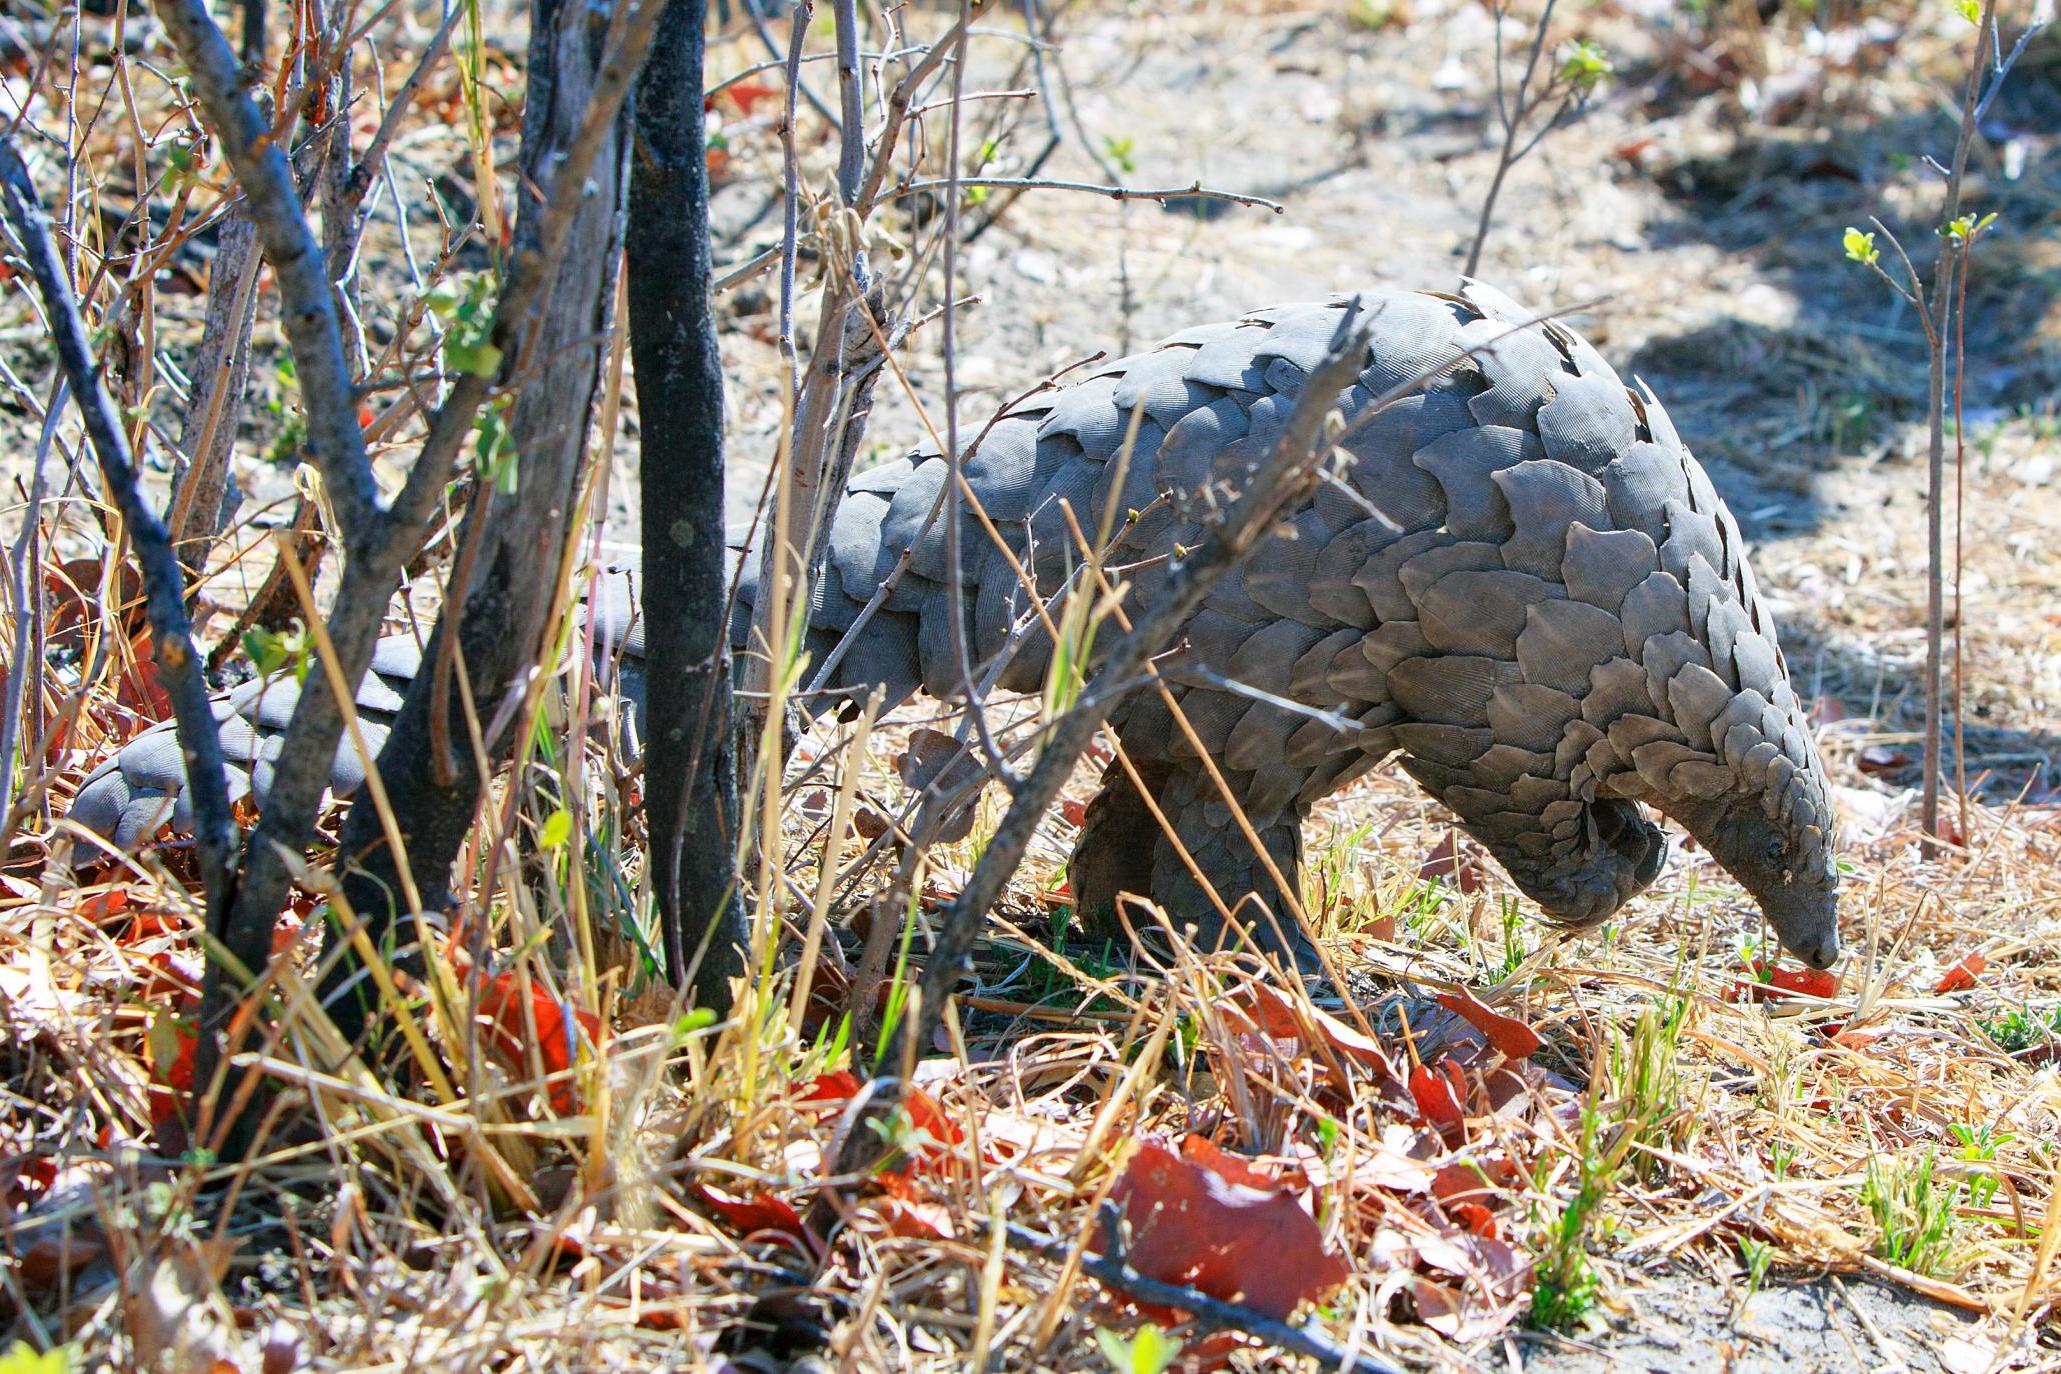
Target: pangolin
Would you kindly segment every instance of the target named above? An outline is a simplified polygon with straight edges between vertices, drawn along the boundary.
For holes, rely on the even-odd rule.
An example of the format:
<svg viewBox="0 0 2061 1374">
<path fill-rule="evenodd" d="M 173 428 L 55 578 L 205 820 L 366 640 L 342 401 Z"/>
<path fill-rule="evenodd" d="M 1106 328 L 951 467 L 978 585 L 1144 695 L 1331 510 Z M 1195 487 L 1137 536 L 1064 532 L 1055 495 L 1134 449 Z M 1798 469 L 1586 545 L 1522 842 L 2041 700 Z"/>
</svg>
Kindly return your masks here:
<svg viewBox="0 0 2061 1374">
<path fill-rule="evenodd" d="M 1667 845 L 1643 807 L 1676 819 L 1754 896 L 1788 950 L 1821 968 L 1839 955 L 1830 785 L 1735 522 L 1648 388 L 1628 389 L 1592 345 L 1488 287 L 1469 282 L 1460 294 L 1380 290 L 1264 310 L 1187 332 L 1020 401 L 965 439 L 962 471 L 979 508 L 962 510 L 960 595 L 952 596 L 939 498 L 949 465 L 929 447 L 855 476 L 834 515 L 806 638 L 815 663 L 837 653 L 830 689 L 959 695 L 952 617 L 959 616 L 972 672 L 1008 690 L 1038 690 L 1052 653 L 1015 562 L 1056 605 L 1073 591 L 1082 531 L 1116 530 L 1108 560 L 1135 605 L 1154 597 L 1182 548 L 1201 540 L 1215 498 L 1266 453 L 1355 298 L 1372 329 L 1363 371 L 1335 401 L 1346 428 L 1322 482 L 1206 601 L 1163 671 L 1186 728 L 1156 692 L 1132 692 L 1107 717 L 1181 846 L 1113 763 L 1088 807 L 1069 873 L 1083 914 L 1106 914 L 1120 892 L 1146 893 L 1215 940 L 1231 936 L 1179 849 L 1262 943 L 1307 965 L 1309 950 L 1269 872 L 1300 880 L 1303 822 L 1317 801 L 1393 756 L 1556 922 L 1601 923 L 1659 875 Z M 71 815 L 126 846 L 154 831 L 183 782 L 177 750 L 163 727 L 134 741 L 86 780 Z M 254 766 L 258 793 L 294 692 L 290 682 L 245 686 L 219 706 L 231 758 Z M 412 645 L 384 646 L 358 702 L 375 727 L 414 670 Z M 1226 787 L 1269 853 L 1263 862 L 1224 797 Z M 634 597 L 601 597 L 619 635 Z M 339 756 L 339 786 L 355 784 L 355 765 Z M 744 558 L 747 603 L 758 558 Z"/>
</svg>

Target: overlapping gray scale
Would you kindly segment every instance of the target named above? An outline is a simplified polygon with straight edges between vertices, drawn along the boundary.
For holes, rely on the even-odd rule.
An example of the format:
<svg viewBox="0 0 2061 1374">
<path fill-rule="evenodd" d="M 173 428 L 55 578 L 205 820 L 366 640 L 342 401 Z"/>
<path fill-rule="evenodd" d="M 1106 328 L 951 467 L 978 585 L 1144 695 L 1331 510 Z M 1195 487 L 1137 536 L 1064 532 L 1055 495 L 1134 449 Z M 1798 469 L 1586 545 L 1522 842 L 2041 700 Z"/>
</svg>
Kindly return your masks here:
<svg viewBox="0 0 2061 1374">
<path fill-rule="evenodd" d="M 1607 369 L 1590 375 L 1556 378 L 1554 397 L 1537 412 L 1537 429 L 1548 456 L 1588 474 L 1599 471 L 1637 441 L 1637 420 L 1623 385 Z"/>
<path fill-rule="evenodd" d="M 1474 348 L 1473 361 L 1488 382 L 1488 388 L 1470 399 L 1468 406 L 1479 424 L 1521 427 L 1531 432 L 1541 408 L 1556 396 L 1558 384 L 1573 377 L 1559 351 L 1535 328 L 1514 328 L 1485 318 L 1461 326 L 1457 333 L 1461 347 Z"/>
</svg>

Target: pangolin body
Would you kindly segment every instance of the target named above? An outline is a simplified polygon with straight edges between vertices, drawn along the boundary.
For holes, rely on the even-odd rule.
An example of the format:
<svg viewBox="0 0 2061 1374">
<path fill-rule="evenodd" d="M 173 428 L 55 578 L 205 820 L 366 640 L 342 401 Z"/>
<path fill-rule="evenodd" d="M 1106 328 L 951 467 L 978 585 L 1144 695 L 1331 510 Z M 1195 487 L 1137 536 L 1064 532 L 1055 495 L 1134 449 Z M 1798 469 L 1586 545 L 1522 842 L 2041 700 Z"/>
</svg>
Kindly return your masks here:
<svg viewBox="0 0 2061 1374">
<path fill-rule="evenodd" d="M 1150 690 L 1125 697 L 1108 718 L 1173 836 L 1115 764 L 1090 805 L 1070 873 L 1083 912 L 1097 913 L 1131 890 L 1224 934 L 1191 862 L 1228 906 L 1262 903 L 1239 918 L 1265 941 L 1306 957 L 1271 873 L 1297 881 L 1303 819 L 1318 800 L 1393 754 L 1556 920 L 1602 921 L 1659 873 L 1665 844 L 1639 805 L 1672 814 L 1758 899 L 1787 946 L 1820 967 L 1838 953 L 1826 776 L 1732 518 L 1650 392 L 1628 390 L 1592 346 L 1495 292 L 1473 284 L 1462 295 L 1377 291 L 1358 296 L 1372 336 L 1360 379 L 1338 397 L 1344 458 L 1192 618 L 1166 680 L 1185 724 Z M 1231 487 L 1264 455 L 1332 342 L 1347 296 L 1193 330 L 1018 403 L 965 439 L 960 594 L 952 596 L 940 506 L 948 464 L 926 449 L 856 476 L 830 524 L 825 573 L 809 604 L 813 661 L 838 653 L 831 689 L 954 697 L 962 681 L 951 617 L 960 615 L 971 678 L 1022 691 L 1042 685 L 1052 648 L 1015 567 L 1025 568 L 1056 611 L 1081 563 L 1081 538 L 1116 530 L 1110 557 L 1134 606 L 1149 600 Z M 143 801 L 177 792 L 177 761 L 131 759 L 141 739 L 86 783 L 73 815 L 130 843 Z M 233 758 L 262 756 L 261 730 L 230 745 Z M 1269 854 L 1258 855 L 1224 794 L 1227 787 Z"/>
</svg>

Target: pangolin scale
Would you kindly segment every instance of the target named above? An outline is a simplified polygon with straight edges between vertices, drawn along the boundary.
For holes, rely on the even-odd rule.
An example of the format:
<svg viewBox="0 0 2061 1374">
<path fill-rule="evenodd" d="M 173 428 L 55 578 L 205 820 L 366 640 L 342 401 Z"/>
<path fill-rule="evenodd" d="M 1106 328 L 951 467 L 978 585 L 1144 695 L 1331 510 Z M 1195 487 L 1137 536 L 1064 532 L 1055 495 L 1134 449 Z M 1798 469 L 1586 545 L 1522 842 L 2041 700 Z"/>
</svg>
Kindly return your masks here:
<svg viewBox="0 0 2061 1374">
<path fill-rule="evenodd" d="M 1070 872 L 1083 913 L 1105 913 L 1120 892 L 1145 893 L 1220 938 L 1228 932 L 1190 863 L 1261 940 L 1307 963 L 1308 951 L 1269 872 L 1300 874 L 1302 824 L 1314 803 L 1393 755 L 1554 919 L 1577 925 L 1604 920 L 1658 875 L 1666 845 L 1641 805 L 1676 818 L 1755 896 L 1789 949 L 1818 967 L 1838 956 L 1829 784 L 1733 519 L 1649 390 L 1630 390 L 1585 340 L 1487 288 L 1471 282 L 1460 295 L 1375 290 L 1358 296 L 1372 336 L 1360 378 L 1335 400 L 1347 429 L 1323 482 L 1192 617 L 1166 679 L 1188 725 L 1181 729 L 1158 692 L 1131 693 L 1108 718 L 1173 832 L 1171 837 L 1115 764 L 1089 807 Z M 808 646 L 835 693 L 959 695 L 952 617 L 960 616 L 973 680 L 1029 692 L 1043 685 L 1052 649 L 1016 567 L 1026 569 L 1056 616 L 1082 562 L 1081 533 L 1116 532 L 1108 557 L 1134 605 L 1148 602 L 1224 496 L 1266 452 L 1333 340 L 1347 296 L 1195 329 L 1021 401 L 965 440 L 960 596 L 951 593 L 940 498 L 949 465 L 929 448 L 857 475 L 831 521 L 825 572 L 811 599 Z M 168 730 L 140 736 L 82 785 L 72 816 L 126 846 L 154 832 L 184 780 Z M 258 793 L 293 695 L 291 681 L 245 687 L 220 705 L 228 754 L 255 769 Z M 358 703 L 375 726 L 413 673 L 412 644 L 385 645 Z M 602 596 L 603 621 L 637 648 L 628 595 Z M 1227 785 L 1273 861 L 1256 854 L 1212 773 Z M 356 769 L 340 756 L 338 784 L 354 785 Z M 747 604 L 759 559 L 744 558 Z"/>
</svg>

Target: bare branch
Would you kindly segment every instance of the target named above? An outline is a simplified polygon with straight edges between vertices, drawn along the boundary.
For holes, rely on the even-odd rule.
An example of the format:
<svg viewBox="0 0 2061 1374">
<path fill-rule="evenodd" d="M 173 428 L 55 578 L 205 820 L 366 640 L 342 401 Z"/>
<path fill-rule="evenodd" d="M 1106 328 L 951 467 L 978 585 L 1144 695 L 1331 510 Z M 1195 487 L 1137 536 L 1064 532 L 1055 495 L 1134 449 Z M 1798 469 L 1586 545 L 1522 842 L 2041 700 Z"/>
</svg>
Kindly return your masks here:
<svg viewBox="0 0 2061 1374">
<path fill-rule="evenodd" d="M 847 206 L 855 205 L 865 164 L 863 85 L 861 80 L 857 20 L 854 0 L 832 0 L 835 28 L 836 55 L 841 107 L 840 151 L 838 167 L 838 184 L 841 197 Z"/>
<path fill-rule="evenodd" d="M 454 4 L 425 47 L 413 69 L 389 101 L 380 123 L 345 182 L 344 191 L 354 211 L 363 200 L 399 126 L 434 66 L 442 57 L 456 24 L 467 13 L 464 4 Z"/>
<path fill-rule="evenodd" d="M 1090 193 L 1118 201 L 1149 200 L 1163 204 L 1170 200 L 1215 200 L 1284 213 L 1286 207 L 1282 203 L 1256 195 L 1206 187 L 1198 182 L 1185 187 L 1143 188 L 1039 178 L 965 178 L 923 179 L 903 183 L 894 188 L 891 196 L 898 198 L 930 191 L 978 187 L 1001 189 L 1045 189 Z"/>
<path fill-rule="evenodd" d="M 1970 245 L 1947 236 L 1946 227 L 1960 215 L 1962 181 L 1977 132 L 1977 115 L 1986 64 L 1982 56 L 1994 40 L 1997 0 L 1985 0 L 1978 25 L 1976 49 L 1965 83 L 1955 148 L 1939 214 L 1940 245 L 1924 314 L 1928 344 L 1927 583 L 1921 819 L 1928 854 L 1939 853 L 1939 797 L 1943 767 L 1941 744 L 1944 636 L 1944 538 L 1943 525 L 1947 339 L 1954 334 L 1954 276 L 1958 260 Z"/>
</svg>

